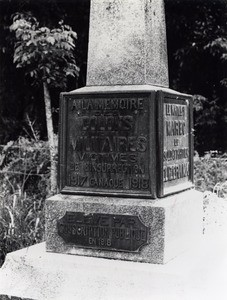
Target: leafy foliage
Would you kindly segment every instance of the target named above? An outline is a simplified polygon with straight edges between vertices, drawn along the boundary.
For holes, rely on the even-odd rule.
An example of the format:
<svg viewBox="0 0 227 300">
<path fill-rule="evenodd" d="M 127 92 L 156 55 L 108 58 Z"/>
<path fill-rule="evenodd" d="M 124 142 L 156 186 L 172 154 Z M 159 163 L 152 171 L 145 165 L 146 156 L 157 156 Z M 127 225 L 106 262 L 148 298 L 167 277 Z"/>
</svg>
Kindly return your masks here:
<svg viewBox="0 0 227 300">
<path fill-rule="evenodd" d="M 40 1 L 28 0 L 4 0 L 0 2 L 0 79 L 1 83 L 0 88 L 0 143 L 4 144 L 11 140 L 16 140 L 19 136 L 24 134 L 23 129 L 27 112 L 31 116 L 36 120 L 36 125 L 40 133 L 41 139 L 47 139 L 46 123 L 44 102 L 39 100 L 43 98 L 43 92 L 38 86 L 33 84 L 35 78 L 30 78 L 29 74 L 25 77 L 25 68 L 17 68 L 13 62 L 14 50 L 14 43 L 17 37 L 9 29 L 12 24 L 13 18 L 17 12 L 35 17 L 39 21 L 40 27 L 48 27 L 49 29 L 58 28 L 60 20 L 64 20 L 64 24 L 69 24 L 78 34 L 78 38 L 74 52 L 78 65 L 82 70 L 79 75 L 79 79 L 68 75 L 67 81 L 67 85 L 64 90 L 71 90 L 85 85 L 87 48 L 89 13 L 89 0 L 62 1 L 60 0 Z M 58 119 L 59 92 L 63 89 L 51 87 L 50 92 L 52 101 L 54 128 L 57 133 Z"/>
<path fill-rule="evenodd" d="M 16 39 L 14 55 L 14 63 L 16 63 L 17 68 L 26 68 L 26 74 L 31 76 L 37 82 L 44 81 L 55 87 L 65 88 L 66 84 L 67 76 L 78 76 L 79 69 L 76 64 L 74 53 L 75 46 L 75 42 L 77 38 L 77 34 L 73 31 L 71 27 L 63 24 L 63 21 L 59 22 L 59 27 L 57 28 L 51 29 L 47 27 L 40 26 L 37 20 L 33 16 L 17 13 L 13 19 L 13 23 L 10 27 L 10 30 L 15 32 Z"/>
<path fill-rule="evenodd" d="M 51 103 L 50 86 L 57 88 L 65 88 L 67 81 L 67 76 L 78 76 L 79 69 L 76 64 L 75 57 L 73 52 L 75 47 L 75 42 L 77 35 L 69 25 L 63 25 L 63 21 L 59 22 L 59 27 L 51 29 L 47 27 L 40 26 L 36 18 L 29 14 L 17 13 L 13 19 L 13 23 L 10 27 L 10 30 L 15 32 L 16 39 L 14 53 L 14 62 L 17 68 L 24 68 L 26 74 L 33 78 L 35 83 L 41 84 L 43 91 L 43 98 L 45 105 L 46 124 L 50 151 L 51 175 L 51 190 L 53 194 L 57 192 L 57 183 L 56 148 L 52 115 Z"/>
<path fill-rule="evenodd" d="M 205 48 L 210 50 L 213 55 L 218 57 L 222 60 L 226 67 L 227 65 L 227 40 L 225 36 L 221 36 L 221 37 L 216 38 L 212 41 L 209 41 Z M 225 74 L 225 77 L 221 80 L 221 84 L 223 84 L 226 88 L 227 86 L 227 74 Z"/>
<path fill-rule="evenodd" d="M 213 150 L 217 149 L 225 152 L 227 148 L 227 141 L 224 137 L 227 130 L 227 117 L 226 119 L 227 105 L 226 101 L 227 93 L 227 87 L 223 85 L 226 72 L 226 63 L 223 55 L 225 51 L 224 45 L 226 38 L 227 25 L 226 21 L 227 17 L 227 2 L 218 0 L 208 1 L 197 0 L 195 1 L 187 0 L 183 1 L 179 0 L 174 1 L 170 0 L 166 0 L 168 50 L 169 56 L 169 61 L 170 83 L 171 87 L 182 92 L 194 95 L 195 103 L 194 117 L 195 129 L 195 148 L 201 155 L 208 150 Z M 222 40 L 222 45 L 219 44 Z"/>
<path fill-rule="evenodd" d="M 12 193 L 14 193 L 18 186 L 22 190 L 22 194 L 25 190 L 27 194 L 31 195 L 35 193 L 37 197 L 41 197 L 45 196 L 48 192 L 49 181 L 50 163 L 50 159 L 49 150 L 47 142 L 41 141 L 30 140 L 26 138 L 20 136 L 16 142 L 10 141 L 4 146 L 0 146 L 0 168 L 1 188 L 4 193 L 8 190 Z"/>
<path fill-rule="evenodd" d="M 195 156 L 194 161 L 194 172 L 195 188 L 200 191 L 204 192 L 205 191 L 215 191 L 216 188 L 222 187 L 226 189 L 227 187 L 227 156 L 226 154 L 222 155 L 218 155 L 215 157 L 211 157 L 213 156 L 212 152 L 208 152 L 205 156 L 201 157 L 197 156 Z M 223 196 L 223 195 L 222 191 L 219 196 Z M 227 194 L 225 191 L 225 196 L 226 198 Z"/>
<path fill-rule="evenodd" d="M 194 95 L 193 99 L 194 101 L 194 121 L 195 119 L 194 127 L 195 137 L 194 139 L 195 149 L 207 149 L 211 150 L 215 149 L 215 146 L 221 150 L 221 146 L 218 147 L 217 139 L 217 135 L 222 133 L 218 127 L 218 120 L 220 121 L 221 116 L 223 112 L 219 104 L 218 97 L 214 95 L 214 98 L 211 100 L 200 95 Z M 206 143 L 208 142 L 207 137 L 209 140 L 209 148 Z M 224 146 L 224 143 L 221 144 Z"/>
</svg>

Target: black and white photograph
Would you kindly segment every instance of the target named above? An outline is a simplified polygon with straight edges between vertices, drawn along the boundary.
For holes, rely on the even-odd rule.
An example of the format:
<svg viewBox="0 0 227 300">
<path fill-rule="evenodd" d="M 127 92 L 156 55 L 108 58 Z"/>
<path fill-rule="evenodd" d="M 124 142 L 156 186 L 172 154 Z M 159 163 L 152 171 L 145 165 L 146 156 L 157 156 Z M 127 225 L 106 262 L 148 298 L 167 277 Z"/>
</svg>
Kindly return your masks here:
<svg viewBox="0 0 227 300">
<path fill-rule="evenodd" d="M 227 299 L 227 0 L 0 0 L 0 300 L 202 300 Z"/>
</svg>

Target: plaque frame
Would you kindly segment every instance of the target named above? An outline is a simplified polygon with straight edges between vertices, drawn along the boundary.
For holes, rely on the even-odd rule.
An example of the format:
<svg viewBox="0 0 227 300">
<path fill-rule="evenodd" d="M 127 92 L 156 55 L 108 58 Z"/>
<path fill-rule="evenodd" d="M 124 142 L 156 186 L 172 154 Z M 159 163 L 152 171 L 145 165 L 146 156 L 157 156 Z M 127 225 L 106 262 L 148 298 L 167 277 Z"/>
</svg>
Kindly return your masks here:
<svg viewBox="0 0 227 300">
<path fill-rule="evenodd" d="M 109 246 L 105 245 L 89 244 L 88 245 L 89 233 L 87 238 L 84 238 L 79 235 L 77 237 L 73 237 L 72 233 L 67 232 L 70 231 L 69 226 L 70 224 L 76 231 L 76 225 L 80 227 L 89 226 L 92 230 L 92 227 L 100 228 L 100 226 L 92 224 L 88 224 L 81 222 L 75 222 L 75 220 L 72 224 L 66 223 L 64 225 L 64 221 L 67 217 L 67 213 L 76 216 L 80 215 L 84 217 L 85 213 L 81 212 L 70 211 L 66 211 L 64 215 L 59 219 L 57 221 L 57 228 L 58 234 L 64 241 L 65 245 L 70 245 L 76 248 L 80 248 L 97 250 L 117 252 L 134 253 L 140 253 L 143 247 L 149 244 L 150 232 L 150 228 L 145 225 L 140 215 L 133 215 L 98 213 L 94 213 L 86 214 L 86 218 L 87 217 L 92 217 L 96 216 L 108 218 L 109 220 L 119 216 L 122 219 L 136 220 L 137 226 L 139 223 L 140 227 L 136 229 L 140 231 L 143 230 L 145 233 L 145 240 L 139 243 L 138 244 L 138 239 L 134 238 L 134 242 L 132 246 L 132 241 L 128 241 L 122 238 L 118 237 L 118 243 L 113 237 L 111 231 L 115 229 L 119 230 L 121 229 L 125 230 L 126 229 L 134 231 L 136 228 L 117 227 L 113 228 L 109 226 L 105 227 L 109 232 L 109 236 L 99 237 L 91 237 L 96 240 L 104 239 L 106 240 L 110 238 L 111 242 L 115 241 L 114 245 Z M 66 225 L 66 234 L 60 232 L 60 226 L 63 226 Z M 136 240 L 138 245 L 136 245 Z"/>
<path fill-rule="evenodd" d="M 109 196 L 141 198 L 155 199 L 157 197 L 156 162 L 156 96 L 157 91 L 145 91 L 127 92 L 129 91 L 115 92 L 97 92 L 83 93 L 78 92 L 74 93 L 61 93 L 60 100 L 59 132 L 59 158 L 58 169 L 59 167 L 58 175 L 59 173 L 58 180 L 61 193 L 66 194 L 91 195 L 102 196 Z M 141 190 L 136 190 L 130 189 L 126 190 L 122 189 L 117 190 L 115 189 L 93 188 L 89 188 L 73 187 L 66 184 L 67 168 L 67 150 L 66 148 L 68 144 L 68 116 L 69 114 L 67 106 L 67 102 L 73 99 L 79 99 L 82 98 L 96 98 L 101 97 L 112 98 L 123 97 L 128 98 L 143 97 L 147 99 L 148 105 L 148 111 L 147 111 L 149 122 L 148 129 L 148 154 L 149 160 L 148 165 L 149 189 L 145 191 Z"/>
<path fill-rule="evenodd" d="M 157 176 L 158 178 L 157 182 L 158 192 L 158 197 L 162 198 L 162 197 L 186 190 L 194 187 L 193 165 L 194 143 L 193 145 L 194 140 L 193 135 L 193 101 L 192 96 L 184 94 L 177 93 L 173 93 L 158 91 L 158 99 L 157 103 L 158 107 L 158 123 L 157 128 L 158 126 L 157 135 L 157 168 L 158 172 Z M 180 183 L 172 184 L 172 186 L 166 187 L 163 178 L 163 167 L 164 135 L 164 119 L 165 117 L 163 112 L 164 108 L 164 103 L 168 103 L 177 104 L 187 103 L 188 127 L 188 140 L 189 156 L 188 160 L 189 164 L 189 170 L 188 181 L 184 183 Z M 166 97 L 171 102 L 165 102 Z"/>
</svg>

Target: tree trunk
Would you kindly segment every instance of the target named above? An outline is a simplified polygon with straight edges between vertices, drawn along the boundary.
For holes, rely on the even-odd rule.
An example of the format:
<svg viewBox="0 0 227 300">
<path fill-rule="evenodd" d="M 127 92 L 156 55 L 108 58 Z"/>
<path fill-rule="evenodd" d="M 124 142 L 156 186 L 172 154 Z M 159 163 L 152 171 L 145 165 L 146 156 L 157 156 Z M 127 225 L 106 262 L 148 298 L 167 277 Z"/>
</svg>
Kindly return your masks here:
<svg viewBox="0 0 227 300">
<path fill-rule="evenodd" d="M 51 194 L 53 194 L 57 193 L 57 159 L 56 161 L 57 148 L 55 144 L 52 115 L 51 106 L 51 101 L 50 94 L 48 86 L 46 82 L 43 82 L 44 97 L 45 107 L 46 118 L 47 130 L 49 144 L 50 154 L 50 168 L 51 166 L 50 183 L 51 185 L 50 190 Z"/>
</svg>

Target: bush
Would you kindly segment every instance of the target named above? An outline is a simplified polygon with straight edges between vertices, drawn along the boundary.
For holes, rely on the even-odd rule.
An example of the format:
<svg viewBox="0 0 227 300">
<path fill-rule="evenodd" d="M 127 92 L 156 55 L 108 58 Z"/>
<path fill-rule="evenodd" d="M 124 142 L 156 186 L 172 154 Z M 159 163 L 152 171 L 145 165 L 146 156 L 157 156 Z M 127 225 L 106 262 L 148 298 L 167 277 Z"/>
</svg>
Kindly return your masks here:
<svg viewBox="0 0 227 300">
<path fill-rule="evenodd" d="M 19 187 L 24 191 L 31 195 L 35 193 L 41 196 L 45 195 L 50 191 L 45 191 L 49 187 L 50 157 L 49 150 L 47 142 L 41 141 L 30 140 L 21 136 L 16 142 L 10 142 L 3 146 L 0 152 L 0 173 L 2 185 L 4 185 L 6 190 L 10 189 L 13 193 L 15 188 L 18 189 Z"/>
<path fill-rule="evenodd" d="M 44 203 L 49 191 L 49 169 L 50 165 L 49 158 L 49 152 L 47 142 L 30 140 L 23 138 L 19 138 L 17 142 L 10 142 L 5 146 L 2 147 L 0 154 L 0 176 L 1 180 L 0 191 L 0 266 L 4 261 L 5 255 L 10 252 L 42 241 L 44 233 Z"/>
<path fill-rule="evenodd" d="M 203 157 L 199 157 L 197 154 L 194 158 L 194 174 L 195 188 L 198 190 L 203 192 L 206 191 L 218 192 L 218 196 L 223 197 L 227 197 L 226 191 L 227 185 L 227 154 L 222 155 L 218 155 L 217 153 L 209 152 Z M 217 157 L 213 157 L 215 153 Z"/>
<path fill-rule="evenodd" d="M 26 192 L 22 193 L 20 188 L 13 193 L 8 193 L 3 195 L 1 200 L 3 201 L 2 206 L 1 218 L 0 223 L 0 264 L 3 263 L 6 254 L 13 251 L 29 246 L 42 241 L 44 232 L 44 199 L 38 199 L 35 197 L 27 196 Z"/>
</svg>

